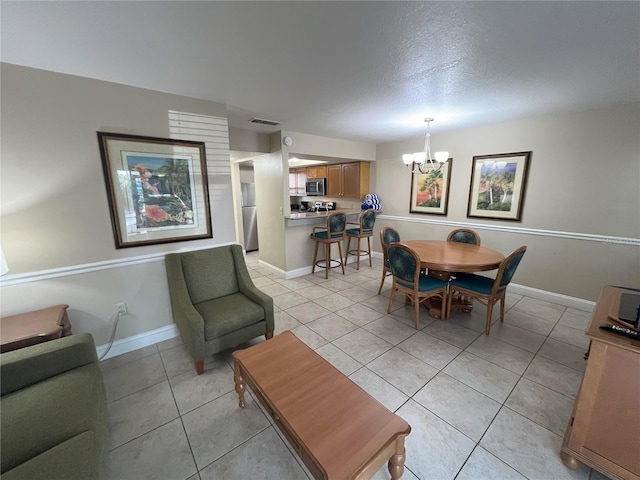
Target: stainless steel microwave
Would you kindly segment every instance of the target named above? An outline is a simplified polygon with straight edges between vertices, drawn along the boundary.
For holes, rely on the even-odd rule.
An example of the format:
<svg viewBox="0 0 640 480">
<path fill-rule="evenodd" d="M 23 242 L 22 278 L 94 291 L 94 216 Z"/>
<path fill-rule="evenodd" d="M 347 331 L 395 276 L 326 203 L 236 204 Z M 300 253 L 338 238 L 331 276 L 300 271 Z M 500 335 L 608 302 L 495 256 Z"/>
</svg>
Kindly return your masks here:
<svg viewBox="0 0 640 480">
<path fill-rule="evenodd" d="M 324 196 L 326 193 L 326 178 L 317 178 L 313 179 L 311 178 L 306 180 L 306 195 L 311 196 Z"/>
</svg>

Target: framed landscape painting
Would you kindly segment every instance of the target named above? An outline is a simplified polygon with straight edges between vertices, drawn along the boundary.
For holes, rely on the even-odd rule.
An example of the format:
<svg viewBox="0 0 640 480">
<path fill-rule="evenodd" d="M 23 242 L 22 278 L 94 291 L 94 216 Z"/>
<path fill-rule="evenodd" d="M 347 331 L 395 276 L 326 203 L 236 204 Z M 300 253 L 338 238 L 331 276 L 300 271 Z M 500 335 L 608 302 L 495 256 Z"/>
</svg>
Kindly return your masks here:
<svg viewBox="0 0 640 480">
<path fill-rule="evenodd" d="M 204 142 L 186 141 L 101 132 L 97 132 L 116 247 L 120 248 L 197 239 L 212 237 Z"/>
<path fill-rule="evenodd" d="M 524 152 L 477 156 L 473 156 L 470 190 L 467 217 L 477 217 L 519 221 L 521 217 L 529 163 L 532 151 Z"/>
<path fill-rule="evenodd" d="M 453 159 L 450 158 L 439 170 L 433 169 L 429 170 L 425 173 L 413 173 L 412 178 L 410 204 L 410 213 L 420 213 L 442 215 L 447 215 L 448 202 L 451 171 Z"/>
</svg>

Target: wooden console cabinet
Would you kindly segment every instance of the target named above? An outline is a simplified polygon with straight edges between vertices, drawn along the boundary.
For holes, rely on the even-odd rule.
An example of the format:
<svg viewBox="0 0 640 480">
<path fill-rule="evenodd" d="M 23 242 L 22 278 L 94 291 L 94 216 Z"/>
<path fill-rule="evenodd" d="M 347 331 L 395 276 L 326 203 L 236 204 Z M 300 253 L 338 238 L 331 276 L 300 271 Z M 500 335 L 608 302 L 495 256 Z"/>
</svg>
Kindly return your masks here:
<svg viewBox="0 0 640 480">
<path fill-rule="evenodd" d="M 624 289 L 606 286 L 602 291 L 585 334 L 591 339 L 588 362 L 564 439 L 560 454 L 563 462 L 569 468 L 576 469 L 585 464 L 613 479 L 640 480 L 640 341 L 599 329 L 602 323 L 616 323 L 609 318 L 609 314 L 617 315 L 621 293 L 635 293 Z"/>
</svg>

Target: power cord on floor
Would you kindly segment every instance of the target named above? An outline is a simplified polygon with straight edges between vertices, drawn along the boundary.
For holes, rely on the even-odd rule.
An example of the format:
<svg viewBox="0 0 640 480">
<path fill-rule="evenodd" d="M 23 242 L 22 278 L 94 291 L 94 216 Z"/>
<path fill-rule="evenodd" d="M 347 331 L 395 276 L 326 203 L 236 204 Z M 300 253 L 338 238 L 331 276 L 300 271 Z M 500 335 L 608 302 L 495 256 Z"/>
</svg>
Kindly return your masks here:
<svg viewBox="0 0 640 480">
<path fill-rule="evenodd" d="M 120 318 L 123 314 L 119 313 L 121 312 L 116 312 L 111 318 L 109 322 L 114 321 L 113 331 L 112 332 L 108 347 L 107 348 L 103 354 L 99 357 L 99 361 L 103 360 L 107 354 L 110 350 L 114 342 L 115 337 L 118 323 L 119 323 Z"/>
</svg>

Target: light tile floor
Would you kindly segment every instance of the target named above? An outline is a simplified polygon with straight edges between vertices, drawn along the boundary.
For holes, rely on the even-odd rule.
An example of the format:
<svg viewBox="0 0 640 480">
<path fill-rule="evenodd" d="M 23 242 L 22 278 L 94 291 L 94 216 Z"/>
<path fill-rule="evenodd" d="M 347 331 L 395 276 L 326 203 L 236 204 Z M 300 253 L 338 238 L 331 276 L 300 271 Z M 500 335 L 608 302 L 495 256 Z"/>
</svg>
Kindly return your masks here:
<svg viewBox="0 0 640 480">
<path fill-rule="evenodd" d="M 433 320 L 422 308 L 420 330 L 415 329 L 411 308 L 403 305 L 400 295 L 389 316 L 386 312 L 391 279 L 387 278 L 382 295 L 377 295 L 382 269 L 380 260 L 374 259 L 374 267 L 348 265 L 344 276 L 334 269 L 326 281 L 322 272 L 286 281 L 259 265 L 257 253 L 247 255 L 247 264 L 256 285 L 274 298 L 276 313 L 276 334 L 288 329 L 392 411 L 407 420 L 413 428 L 406 442 L 405 479 L 605 479 L 602 475 L 584 466 L 576 472 L 565 467 L 559 457 L 561 443 L 585 366 L 583 357 L 588 345 L 583 332 L 589 319 L 588 313 L 531 298 L 508 294 L 504 324 L 494 323 L 489 337 L 483 334 L 486 309 L 477 302 L 471 314 L 454 313 L 448 321 Z M 311 477 L 253 398 L 247 395 L 247 408 L 239 409 L 234 386 L 230 351 L 206 359 L 204 375 L 197 376 L 192 361 L 177 338 L 103 361 L 111 433 L 109 460 L 110 479 L 234 480 L 239 479 L 304 479 Z M 385 466 L 374 478 L 388 478 Z"/>
</svg>

